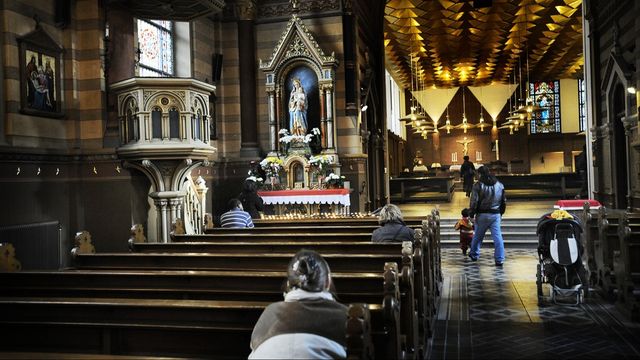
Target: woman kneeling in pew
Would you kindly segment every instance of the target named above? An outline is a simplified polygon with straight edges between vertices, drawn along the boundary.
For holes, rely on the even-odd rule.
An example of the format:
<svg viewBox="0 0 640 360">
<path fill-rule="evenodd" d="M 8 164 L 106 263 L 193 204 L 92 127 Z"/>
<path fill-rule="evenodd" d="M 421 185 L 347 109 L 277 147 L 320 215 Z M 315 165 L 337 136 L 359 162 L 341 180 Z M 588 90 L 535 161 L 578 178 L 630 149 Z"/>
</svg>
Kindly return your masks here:
<svg viewBox="0 0 640 360">
<path fill-rule="evenodd" d="M 329 265 L 318 253 L 308 250 L 301 250 L 293 257 L 288 266 L 288 272 L 286 290 L 284 301 L 271 304 L 263 312 L 254 328 L 251 339 L 251 353 L 248 359 L 346 359 L 346 336 L 345 325 L 347 318 L 347 306 L 336 302 L 330 290 L 332 286 Z"/>
</svg>

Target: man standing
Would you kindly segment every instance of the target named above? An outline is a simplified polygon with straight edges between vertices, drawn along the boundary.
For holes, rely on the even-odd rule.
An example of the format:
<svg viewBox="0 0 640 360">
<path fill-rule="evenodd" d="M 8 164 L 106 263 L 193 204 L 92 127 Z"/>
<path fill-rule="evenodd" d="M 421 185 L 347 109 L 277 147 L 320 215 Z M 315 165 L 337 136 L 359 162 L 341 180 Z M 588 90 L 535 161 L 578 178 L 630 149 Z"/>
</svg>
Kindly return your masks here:
<svg viewBox="0 0 640 360">
<path fill-rule="evenodd" d="M 248 212 L 244 211 L 242 204 L 240 200 L 234 198 L 229 201 L 229 206 L 230 210 L 221 215 L 220 221 L 223 228 L 253 228 L 254 226 L 252 221 L 251 216 Z"/>
<path fill-rule="evenodd" d="M 475 171 L 475 165 L 469 160 L 469 156 L 465 155 L 463 164 L 461 166 L 460 171 L 460 175 L 463 181 L 463 189 L 466 193 L 466 197 L 469 197 L 471 192 L 474 181 Z"/>
<path fill-rule="evenodd" d="M 469 255 L 472 261 L 476 261 L 480 255 L 480 250 L 486 230 L 489 229 L 492 235 L 494 244 L 494 258 L 496 266 L 502 266 L 505 259 L 504 246 L 503 238 L 501 232 L 501 217 L 506 208 L 506 198 L 503 184 L 499 182 L 495 176 L 491 174 L 488 168 L 481 166 L 478 170 L 480 180 L 473 185 L 470 200 L 471 217 L 476 216 L 475 227 L 475 232 L 471 244 Z"/>
</svg>

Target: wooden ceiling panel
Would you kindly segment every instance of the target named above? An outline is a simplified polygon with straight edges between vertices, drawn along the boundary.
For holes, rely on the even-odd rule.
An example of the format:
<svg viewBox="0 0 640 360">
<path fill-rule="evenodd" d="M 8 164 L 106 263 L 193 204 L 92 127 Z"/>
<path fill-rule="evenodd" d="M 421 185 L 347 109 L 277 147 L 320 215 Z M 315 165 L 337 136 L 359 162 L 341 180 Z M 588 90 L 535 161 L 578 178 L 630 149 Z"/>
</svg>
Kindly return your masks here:
<svg viewBox="0 0 640 360">
<path fill-rule="evenodd" d="M 471 0 L 389 0 L 385 7 L 385 45 L 388 61 L 387 67 L 398 74 L 397 78 L 407 79 L 406 87 L 410 89 L 412 77 L 415 90 L 416 83 L 426 87 L 478 86 L 493 82 L 506 83 L 516 70 L 528 62 L 531 79 L 551 79 L 580 76 L 584 65 L 582 46 L 582 0 L 493 0 L 492 7 L 474 8 Z M 410 66 L 410 57 L 416 58 L 415 66 Z"/>
</svg>

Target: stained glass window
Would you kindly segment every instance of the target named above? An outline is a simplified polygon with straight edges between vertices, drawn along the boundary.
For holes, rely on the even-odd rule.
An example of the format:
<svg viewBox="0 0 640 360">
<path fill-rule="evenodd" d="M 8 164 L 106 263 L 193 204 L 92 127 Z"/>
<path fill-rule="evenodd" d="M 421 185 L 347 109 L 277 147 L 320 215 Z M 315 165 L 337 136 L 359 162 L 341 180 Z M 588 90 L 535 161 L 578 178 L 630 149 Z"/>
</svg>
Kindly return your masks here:
<svg viewBox="0 0 640 360">
<path fill-rule="evenodd" d="M 155 20 L 146 20 L 138 19 L 137 24 L 139 53 L 139 75 L 145 77 L 166 77 L 174 75 L 174 55 L 173 32 L 173 24 L 171 21 Z"/>
<path fill-rule="evenodd" d="M 543 133 L 557 133 L 561 132 L 560 103 L 560 85 L 558 80 L 553 81 L 546 81 L 534 82 L 530 84 L 530 94 L 535 104 L 542 108 L 540 111 L 536 111 L 532 113 L 530 128 L 532 134 Z"/>
<path fill-rule="evenodd" d="M 579 112 L 579 131 L 581 132 L 585 131 L 586 127 L 586 100 L 585 83 L 583 79 L 578 79 L 578 90 Z"/>
</svg>

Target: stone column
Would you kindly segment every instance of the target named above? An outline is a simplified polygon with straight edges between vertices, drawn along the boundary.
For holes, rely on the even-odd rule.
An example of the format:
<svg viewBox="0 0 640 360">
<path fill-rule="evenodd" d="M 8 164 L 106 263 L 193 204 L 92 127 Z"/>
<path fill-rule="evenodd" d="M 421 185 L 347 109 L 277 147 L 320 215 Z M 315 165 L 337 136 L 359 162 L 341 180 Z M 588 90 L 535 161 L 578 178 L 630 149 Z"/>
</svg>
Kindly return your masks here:
<svg viewBox="0 0 640 360">
<path fill-rule="evenodd" d="M 327 124 L 327 113 L 326 102 L 325 89 L 326 88 L 322 87 L 320 93 L 320 102 L 321 120 L 321 124 L 320 128 L 321 132 L 321 146 L 323 150 L 327 147 L 326 141 L 327 137 L 327 132 L 326 128 Z"/>
<path fill-rule="evenodd" d="M 200 209 L 199 216 L 201 220 L 199 224 L 196 223 L 197 233 L 204 233 L 204 222 L 206 210 L 206 196 L 208 189 L 206 185 L 206 181 L 200 176 L 195 181 L 196 185 L 196 189 L 200 203 Z"/>
<path fill-rule="evenodd" d="M 276 122 L 275 95 L 275 90 L 270 90 L 267 92 L 268 96 L 268 108 L 269 120 L 270 142 L 270 149 L 272 153 L 277 152 L 277 139 L 278 139 Z"/>
<path fill-rule="evenodd" d="M 169 231 L 167 214 L 167 210 L 168 200 L 164 199 L 154 199 L 154 203 L 156 206 L 159 217 L 158 227 L 158 234 L 160 234 L 159 242 L 166 243 L 170 242 L 168 237 Z"/>
<path fill-rule="evenodd" d="M 335 132 L 333 126 L 333 117 L 334 112 L 333 105 L 333 87 L 327 85 L 325 92 L 325 100 L 326 116 L 327 138 L 327 149 L 334 150 L 335 138 Z"/>
<path fill-rule="evenodd" d="M 246 157 L 257 157 L 259 153 L 257 138 L 256 85 L 255 81 L 256 77 L 254 22 L 256 15 L 257 8 L 255 0 L 241 0 L 236 3 L 236 8 L 238 16 L 238 37 L 240 92 L 241 130 L 241 156 Z"/>
<path fill-rule="evenodd" d="M 181 217 L 178 209 L 180 208 L 180 204 L 182 203 L 182 199 L 178 198 L 174 198 L 169 200 L 170 215 L 169 224 L 173 224 L 173 222 L 177 219 Z"/>
</svg>

